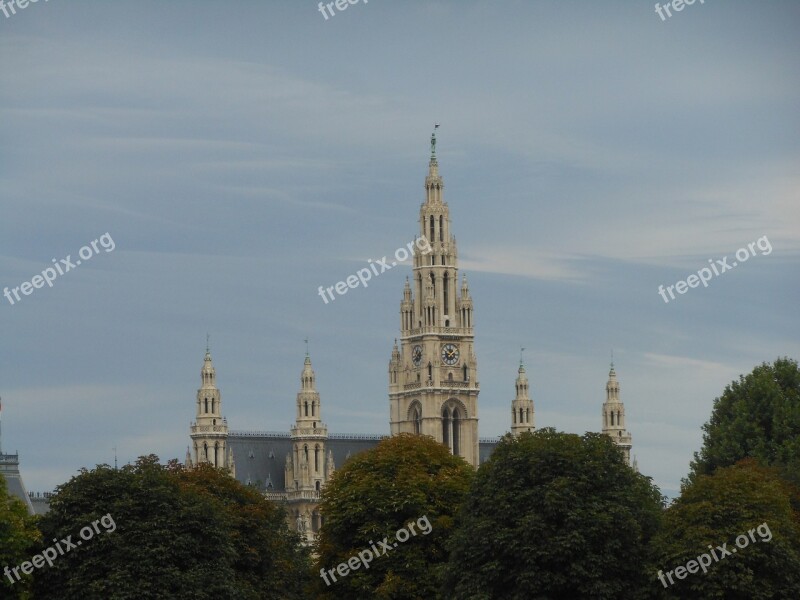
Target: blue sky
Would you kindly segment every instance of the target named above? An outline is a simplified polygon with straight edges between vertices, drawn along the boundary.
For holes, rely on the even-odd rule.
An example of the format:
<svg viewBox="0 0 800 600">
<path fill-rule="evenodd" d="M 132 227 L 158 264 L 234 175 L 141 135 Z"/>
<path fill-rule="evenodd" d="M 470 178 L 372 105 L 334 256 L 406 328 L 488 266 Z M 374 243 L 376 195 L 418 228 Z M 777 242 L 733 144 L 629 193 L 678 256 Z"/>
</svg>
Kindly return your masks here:
<svg viewBox="0 0 800 600">
<path fill-rule="evenodd" d="M 706 0 L 661 21 L 650 2 L 408 1 L 370 0 L 324 19 L 313 2 L 101 2 L 50 0 L 0 18 L 0 287 L 15 287 L 108 231 L 116 244 L 13 305 L 1 297 L 0 395 L 3 399 L 3 450 L 19 452 L 28 489 L 48 491 L 83 467 L 112 462 L 115 445 L 122 463 L 152 451 L 165 459 L 185 455 L 208 331 L 228 423 L 235 430 L 289 430 L 308 336 L 325 418 L 331 432 L 388 433 L 387 363 L 399 326 L 399 303 L 409 266 L 398 267 L 326 305 L 316 293 L 411 240 L 417 230 L 433 122 L 441 122 L 437 152 L 463 271 L 467 273 L 475 306 L 481 437 L 507 431 L 520 347 L 524 346 L 537 424 L 579 433 L 598 429 L 612 347 L 638 465 L 672 496 L 701 442 L 701 427 L 726 384 L 762 362 L 800 354 L 798 307 L 800 254 L 800 73 L 798 67 L 800 4 Z M 666 304 L 657 291 L 764 236 L 773 247 Z"/>
</svg>

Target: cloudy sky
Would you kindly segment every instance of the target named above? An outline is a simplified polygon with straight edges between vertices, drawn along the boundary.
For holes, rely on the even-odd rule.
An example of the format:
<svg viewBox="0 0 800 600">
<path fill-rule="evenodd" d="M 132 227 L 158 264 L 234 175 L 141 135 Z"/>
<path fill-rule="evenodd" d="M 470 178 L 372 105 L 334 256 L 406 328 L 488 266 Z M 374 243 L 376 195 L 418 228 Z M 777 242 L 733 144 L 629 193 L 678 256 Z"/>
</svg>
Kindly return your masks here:
<svg viewBox="0 0 800 600">
<path fill-rule="evenodd" d="M 701 442 L 701 426 L 726 385 L 761 362 L 800 355 L 800 73 L 797 2 L 706 0 L 661 21 L 649 1 L 581 2 L 369 0 L 324 19 L 314 1 L 54 1 L 33 3 L 0 21 L 0 287 L 15 288 L 107 232 L 115 244 L 12 304 L 0 297 L 0 393 L 3 405 L 3 451 L 19 451 L 28 489 L 48 491 L 82 468 L 112 462 L 115 445 L 122 463 L 151 452 L 165 459 L 185 456 L 208 332 L 225 410 L 231 429 L 288 431 L 308 336 L 326 423 L 333 433 L 388 433 L 387 363 L 399 326 L 399 303 L 409 266 L 399 266 L 326 305 L 316 293 L 414 239 L 433 123 L 440 122 L 438 154 L 463 272 L 467 272 L 475 307 L 482 438 L 507 431 L 520 347 L 524 346 L 537 424 L 577 433 L 598 429 L 612 347 L 639 468 L 672 496 Z M 665 304 L 657 288 L 674 284 L 723 257 L 738 265 Z M 744 264 L 733 254 L 766 236 Z"/>
</svg>

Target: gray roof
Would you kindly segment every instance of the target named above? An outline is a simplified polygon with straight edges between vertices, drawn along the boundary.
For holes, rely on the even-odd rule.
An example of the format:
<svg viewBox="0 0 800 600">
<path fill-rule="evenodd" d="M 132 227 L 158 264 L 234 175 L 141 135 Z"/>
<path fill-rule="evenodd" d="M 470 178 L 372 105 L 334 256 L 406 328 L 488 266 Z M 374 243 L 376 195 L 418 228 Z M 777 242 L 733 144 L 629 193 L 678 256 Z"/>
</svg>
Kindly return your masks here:
<svg viewBox="0 0 800 600">
<path fill-rule="evenodd" d="M 243 483 L 253 485 L 263 490 L 268 489 L 278 492 L 286 490 L 285 475 L 286 456 L 291 453 L 291 435 L 287 432 L 231 431 L 228 436 L 228 446 L 233 452 L 237 480 Z M 345 461 L 353 455 L 376 446 L 380 441 L 389 436 L 377 434 L 331 434 L 325 443 L 326 453 L 333 451 L 334 464 L 337 469 L 341 468 Z M 479 454 L 481 463 L 488 459 L 499 440 L 482 438 L 479 442 Z"/>
<path fill-rule="evenodd" d="M 19 459 L 17 454 L 0 454 L 0 474 L 5 478 L 8 490 L 11 496 L 16 497 L 24 503 L 30 514 L 34 514 L 35 512 L 21 477 L 19 470 Z"/>
</svg>

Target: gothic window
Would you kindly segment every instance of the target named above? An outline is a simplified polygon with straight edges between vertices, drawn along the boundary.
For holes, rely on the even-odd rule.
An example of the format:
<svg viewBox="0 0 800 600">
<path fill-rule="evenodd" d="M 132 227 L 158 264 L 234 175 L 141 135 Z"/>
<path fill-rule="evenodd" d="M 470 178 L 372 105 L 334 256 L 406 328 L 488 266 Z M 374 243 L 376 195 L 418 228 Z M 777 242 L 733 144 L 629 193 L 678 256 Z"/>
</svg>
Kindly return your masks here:
<svg viewBox="0 0 800 600">
<path fill-rule="evenodd" d="M 311 408 L 311 412 L 312 416 L 316 416 L 315 415 L 316 402 L 313 402 L 312 400 Z"/>
<path fill-rule="evenodd" d="M 453 410 L 452 417 L 452 452 L 455 456 L 460 454 L 460 413 L 457 408 Z"/>
<path fill-rule="evenodd" d="M 421 434 L 421 411 L 420 407 L 417 403 L 413 409 L 412 415 L 413 425 L 414 434 L 418 435 Z"/>
<path fill-rule="evenodd" d="M 216 419 L 213 419 L 212 424 L 214 426 L 216 426 Z"/>
<path fill-rule="evenodd" d="M 439 216 L 439 241 L 443 241 L 443 216 Z"/>
<path fill-rule="evenodd" d="M 208 407 L 208 398 L 205 398 L 205 412 L 207 413 L 209 412 Z"/>
<path fill-rule="evenodd" d="M 452 372 L 449 372 L 448 375 L 448 381 L 453 381 L 453 376 Z"/>
<path fill-rule="evenodd" d="M 521 408 L 519 408 L 519 421 L 520 423 L 524 422 L 523 419 L 523 409 Z"/>
<path fill-rule="evenodd" d="M 620 425 L 621 423 L 620 415 L 621 415 L 620 411 L 617 411 L 617 424 Z"/>
<path fill-rule="evenodd" d="M 526 409 L 525 413 L 526 415 L 526 423 L 530 423 L 530 409 Z"/>
<path fill-rule="evenodd" d="M 213 461 L 214 466 L 218 466 L 220 463 L 218 456 L 219 451 L 219 447 L 218 443 L 215 443 L 214 448 L 214 463 Z"/>
<path fill-rule="evenodd" d="M 319 445 L 315 445 L 315 472 L 319 472 L 320 468 L 319 467 L 319 456 L 320 450 Z"/>
<path fill-rule="evenodd" d="M 512 408 L 512 415 L 513 423 L 516 424 L 516 410 Z"/>
<path fill-rule="evenodd" d="M 319 492 L 321 489 L 321 485 L 319 480 L 317 480 L 315 486 L 317 492 Z"/>
<path fill-rule="evenodd" d="M 449 411 L 446 406 L 442 411 L 442 441 L 445 446 L 451 447 L 450 440 L 450 415 Z"/>
<path fill-rule="evenodd" d="M 444 273 L 443 283 L 444 307 L 445 313 L 449 315 L 449 278 L 448 273 Z"/>
<path fill-rule="evenodd" d="M 214 413 L 215 411 L 215 400 L 212 396 L 211 405 L 211 412 Z"/>
<path fill-rule="evenodd" d="M 435 241 L 434 225 L 435 221 L 434 217 L 435 216 L 431 215 L 429 220 L 430 226 L 429 224 L 430 233 L 429 238 L 431 241 Z"/>
<path fill-rule="evenodd" d="M 208 456 L 208 447 L 207 443 L 204 442 L 203 447 L 204 445 L 204 451 L 203 455 L 205 460 L 208 461 L 209 457 Z"/>
<path fill-rule="evenodd" d="M 308 446 L 306 445 L 304 445 L 304 450 L 305 460 L 307 464 L 309 460 L 309 453 Z"/>
<path fill-rule="evenodd" d="M 431 380 L 432 380 L 432 364 L 430 361 L 428 364 L 428 379 Z"/>
<path fill-rule="evenodd" d="M 464 364 L 463 367 L 463 377 L 464 381 L 468 381 L 469 379 L 468 372 L 468 368 L 466 364 Z"/>
<path fill-rule="evenodd" d="M 309 409 L 307 400 L 305 403 L 305 416 L 308 416 L 309 414 Z"/>
</svg>

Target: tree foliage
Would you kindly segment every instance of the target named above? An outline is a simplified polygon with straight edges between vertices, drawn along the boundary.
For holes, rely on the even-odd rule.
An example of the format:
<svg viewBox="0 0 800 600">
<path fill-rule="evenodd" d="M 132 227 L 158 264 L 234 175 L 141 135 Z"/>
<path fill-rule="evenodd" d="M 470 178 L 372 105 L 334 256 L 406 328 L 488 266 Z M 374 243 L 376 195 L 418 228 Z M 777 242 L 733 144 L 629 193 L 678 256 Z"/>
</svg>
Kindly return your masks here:
<svg viewBox="0 0 800 600">
<path fill-rule="evenodd" d="M 382 441 L 377 447 L 354 456 L 336 473 L 324 489 L 321 510 L 324 520 L 317 549 L 319 555 L 314 575 L 316 597 L 341 600 L 386 599 L 409 599 L 432 600 L 440 597 L 441 569 L 447 559 L 446 542 L 450 534 L 456 510 L 465 496 L 474 473 L 470 465 L 430 437 L 402 434 Z M 319 569 L 332 569 L 374 544 L 382 554 L 372 560 L 368 569 L 360 568 L 333 582 L 329 576 L 330 587 L 326 586 L 319 574 Z M 378 541 L 387 538 L 391 543 L 397 530 L 426 516 L 431 528 L 426 536 L 420 533 L 383 554 Z"/>
<path fill-rule="evenodd" d="M 745 458 L 754 458 L 766 465 L 776 466 L 786 478 L 800 485 L 800 370 L 796 361 L 786 358 L 775 360 L 773 366 L 765 363 L 755 368 L 751 373 L 728 385 L 721 396 L 715 400 L 711 418 L 704 426 L 704 443 L 702 449 L 695 455 L 689 481 L 701 474 L 711 474 L 718 468 L 732 465 Z"/>
<path fill-rule="evenodd" d="M 14 568 L 30 558 L 33 549 L 41 536 L 36 526 L 36 518 L 28 513 L 27 507 L 18 499 L 12 496 L 8 492 L 5 478 L 0 474 L 0 569 L 9 568 Z M 0 574 L 0 598 L 11 600 L 29 598 L 30 578 L 26 576 L 20 581 L 11 582 L 5 575 Z"/>
<path fill-rule="evenodd" d="M 85 470 L 58 489 L 51 501 L 51 511 L 41 519 L 44 547 L 71 534 L 76 542 L 80 529 L 105 515 L 110 515 L 116 526 L 114 531 L 104 531 L 58 558 L 52 566 L 37 570 L 34 580 L 36 598 L 65 600 L 140 599 L 298 598 L 305 566 L 294 539 L 288 531 L 281 511 L 225 474 L 206 467 L 187 473 L 174 461 L 165 466 L 160 465 L 157 457 L 151 455 L 118 470 L 102 465 L 91 471 Z M 275 581 L 287 585 L 285 589 L 276 589 Z"/>
<path fill-rule="evenodd" d="M 517 437 L 505 436 L 488 461 L 481 466 L 460 514 L 450 544 L 452 552 L 445 579 L 448 598 L 470 600 L 527 600 L 532 598 L 573 599 L 637 598 L 650 572 L 648 544 L 658 528 L 663 502 L 661 495 L 648 478 L 637 473 L 626 464 L 621 452 L 606 435 L 590 433 L 580 436 L 544 429 Z"/>
<path fill-rule="evenodd" d="M 718 468 L 712 476 L 701 475 L 684 488 L 681 496 L 666 511 L 663 528 L 657 539 L 656 546 L 660 551 L 659 570 L 669 571 L 699 556 L 727 542 L 728 550 L 736 547 L 734 540 L 766 522 L 767 527 L 761 531 L 771 532 L 772 540 L 766 541 L 767 536 L 754 532 L 746 547 L 736 549 L 732 555 L 720 558 L 725 554 L 717 550 L 718 560 L 714 560 L 705 573 L 688 574 L 682 581 L 673 575 L 674 584 L 667 583 L 666 597 L 684 599 L 766 600 L 797 599 L 800 595 L 800 517 L 791 505 L 798 500 L 798 490 L 779 476 L 776 469 L 763 467 L 751 458 L 731 467 Z M 655 576 L 653 585 L 663 589 L 664 585 Z"/>
</svg>

